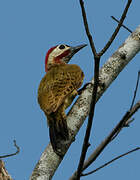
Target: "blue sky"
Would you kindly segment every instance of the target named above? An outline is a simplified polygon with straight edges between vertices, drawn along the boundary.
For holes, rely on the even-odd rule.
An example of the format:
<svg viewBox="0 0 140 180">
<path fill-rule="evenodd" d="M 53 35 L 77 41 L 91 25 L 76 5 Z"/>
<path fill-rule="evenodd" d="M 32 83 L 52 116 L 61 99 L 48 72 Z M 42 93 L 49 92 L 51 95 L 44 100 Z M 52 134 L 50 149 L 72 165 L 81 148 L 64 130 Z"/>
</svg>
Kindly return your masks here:
<svg viewBox="0 0 140 180">
<path fill-rule="evenodd" d="M 44 68 L 44 62 L 46 51 L 51 47 L 60 43 L 65 43 L 73 46 L 88 42 L 83 25 L 79 1 L 73 0 L 69 1 L 63 0 L 59 1 L 53 0 L 49 1 L 45 0 L 38 1 L 34 0 L 2 0 L 0 3 L 0 80 L 1 84 L 0 89 L 0 117 L 1 121 L 0 140 L 1 144 L 0 151 L 0 155 L 15 152 L 15 148 L 13 145 L 13 139 L 16 139 L 17 143 L 21 149 L 20 153 L 17 156 L 4 159 L 8 171 L 15 180 L 27 180 L 49 141 L 48 130 L 45 117 L 43 113 L 40 109 L 37 102 L 37 91 L 39 83 L 45 73 Z M 130 106 L 136 82 L 137 73 L 140 68 L 139 61 L 140 57 L 139 53 L 128 65 L 101 98 L 97 104 L 96 109 L 96 113 L 90 141 L 89 155 L 92 151 L 111 130 L 121 118 Z M 87 0 L 85 4 L 90 28 L 94 38 L 98 52 L 104 46 L 117 24 L 110 17 L 112 15 L 119 18 L 123 10 L 126 1 L 122 0 L 112 1 L 100 1 Z M 139 139 L 140 113 L 134 114 L 135 120 L 131 127 L 123 130 L 115 141 L 111 143 L 97 160 L 90 170 L 109 160 L 113 157 L 127 151 L 140 145 Z M 89 180 L 93 178 L 97 180 L 104 179 L 125 179 L 130 180 L 139 178 L 139 162 L 140 152 L 136 152 L 128 156 L 99 171 L 96 173 L 84 178 Z M 58 169 L 53 180 L 68 179 L 77 167 L 78 162 L 85 130 L 86 121 L 77 136 L 75 141 L 70 148 L 67 154 Z M 71 63 L 76 63 L 82 68 L 85 74 L 85 79 L 84 83 L 90 81 L 93 75 L 93 57 L 89 45 L 72 58 Z M 140 24 L 139 19 L 139 14 L 140 0 L 135 0 L 132 4 L 127 16 L 125 23 L 132 31 Z M 129 33 L 122 28 L 119 34 L 108 51 L 101 59 L 101 66 L 121 44 L 128 37 Z M 138 91 L 137 100 L 139 99 L 140 94 Z"/>
</svg>

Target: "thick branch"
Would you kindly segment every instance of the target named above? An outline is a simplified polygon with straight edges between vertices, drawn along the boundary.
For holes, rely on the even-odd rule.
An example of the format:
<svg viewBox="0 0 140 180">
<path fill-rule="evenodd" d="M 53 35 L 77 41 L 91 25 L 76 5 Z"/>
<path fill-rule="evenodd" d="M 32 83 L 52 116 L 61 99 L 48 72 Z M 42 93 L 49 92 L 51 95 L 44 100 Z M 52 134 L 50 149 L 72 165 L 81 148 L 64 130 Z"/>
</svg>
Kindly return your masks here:
<svg viewBox="0 0 140 180">
<path fill-rule="evenodd" d="M 132 59 L 140 50 L 140 25 L 127 39 L 120 47 L 108 60 L 100 70 L 99 75 L 100 82 L 97 95 L 97 100 L 100 98 L 105 91 L 115 79 L 123 69 Z M 89 112 L 89 105 L 91 101 L 92 87 L 90 84 L 84 92 L 83 92 L 74 105 L 68 115 L 67 119 L 67 123 L 72 133 L 72 138 L 68 145 L 67 150 L 73 141 L 73 137 L 76 135 L 88 114 Z M 51 179 L 51 178 L 55 172 L 60 163 L 61 163 L 62 159 L 55 154 L 52 149 L 51 145 L 49 144 L 44 151 L 31 176 L 30 180 L 38 180 Z M 94 79 L 92 81 L 94 84 Z"/>
</svg>

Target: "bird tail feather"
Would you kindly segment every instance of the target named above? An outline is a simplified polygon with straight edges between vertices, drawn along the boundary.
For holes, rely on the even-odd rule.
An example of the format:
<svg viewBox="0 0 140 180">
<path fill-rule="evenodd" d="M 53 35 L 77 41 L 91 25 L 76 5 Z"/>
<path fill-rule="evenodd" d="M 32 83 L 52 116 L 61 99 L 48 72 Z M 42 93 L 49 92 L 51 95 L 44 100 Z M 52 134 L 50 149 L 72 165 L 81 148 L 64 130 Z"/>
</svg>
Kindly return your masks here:
<svg viewBox="0 0 140 180">
<path fill-rule="evenodd" d="M 52 115 L 49 115 L 48 121 L 49 119 L 49 129 L 50 141 L 52 145 L 54 151 L 58 154 L 59 149 L 63 148 L 62 147 L 62 143 L 60 142 L 65 141 L 69 139 L 68 127 L 67 126 L 66 118 L 60 114 L 59 115 L 54 113 L 50 114 Z"/>
</svg>

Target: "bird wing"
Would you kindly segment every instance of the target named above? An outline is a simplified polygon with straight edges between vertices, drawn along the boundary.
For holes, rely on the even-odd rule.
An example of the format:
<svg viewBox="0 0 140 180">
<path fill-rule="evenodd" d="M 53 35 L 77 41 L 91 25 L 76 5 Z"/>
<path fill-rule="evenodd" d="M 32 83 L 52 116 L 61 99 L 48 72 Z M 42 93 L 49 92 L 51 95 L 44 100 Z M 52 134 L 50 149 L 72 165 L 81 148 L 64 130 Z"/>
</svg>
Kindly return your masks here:
<svg viewBox="0 0 140 180">
<path fill-rule="evenodd" d="M 53 112 L 56 112 L 59 106 L 64 102 L 65 98 L 75 90 L 76 90 L 81 86 L 83 81 L 84 75 L 82 71 L 79 66 L 75 65 L 65 64 L 61 65 L 59 65 L 55 66 L 50 69 L 42 80 L 40 84 L 38 96 L 38 100 L 41 107 L 43 111 L 49 114 Z"/>
</svg>

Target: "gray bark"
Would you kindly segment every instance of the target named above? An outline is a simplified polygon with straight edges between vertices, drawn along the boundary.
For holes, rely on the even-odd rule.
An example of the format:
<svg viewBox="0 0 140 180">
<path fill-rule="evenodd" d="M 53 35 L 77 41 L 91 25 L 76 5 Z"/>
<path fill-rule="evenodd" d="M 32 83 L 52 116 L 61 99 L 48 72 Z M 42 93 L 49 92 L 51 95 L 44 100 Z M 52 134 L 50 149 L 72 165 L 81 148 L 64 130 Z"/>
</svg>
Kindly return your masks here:
<svg viewBox="0 0 140 180">
<path fill-rule="evenodd" d="M 119 74 L 140 50 L 140 26 L 138 26 L 138 27 L 126 40 L 118 49 L 107 61 L 100 70 L 100 72 L 99 76 L 100 82 L 97 95 L 97 101 L 102 95 L 105 91 L 116 78 Z M 75 136 L 79 130 L 84 121 L 88 115 L 90 102 L 91 102 L 92 89 L 93 85 L 89 85 L 86 90 L 82 93 L 78 99 L 71 109 L 67 117 L 67 121 L 72 137 L 68 143 L 66 149 L 64 149 L 64 154 L 65 154 L 71 144 L 72 143 Z M 62 159 L 53 152 L 51 144 L 49 144 L 46 148 L 44 152 L 42 154 L 36 166 L 31 175 L 30 180 L 49 180 L 51 179 L 60 163 L 61 163 Z M 94 83 L 94 77 L 91 82 Z"/>
</svg>

